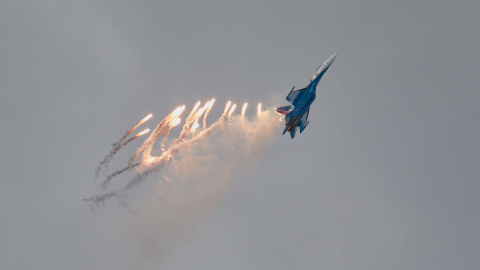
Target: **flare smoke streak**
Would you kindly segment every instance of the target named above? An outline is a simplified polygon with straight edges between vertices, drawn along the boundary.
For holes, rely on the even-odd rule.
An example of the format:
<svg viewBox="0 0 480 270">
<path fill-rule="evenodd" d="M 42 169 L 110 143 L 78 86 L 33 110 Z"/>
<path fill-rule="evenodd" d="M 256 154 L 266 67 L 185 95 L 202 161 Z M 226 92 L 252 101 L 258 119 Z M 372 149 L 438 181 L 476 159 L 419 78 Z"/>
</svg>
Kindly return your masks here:
<svg viewBox="0 0 480 270">
<path fill-rule="evenodd" d="M 127 137 L 141 125 L 150 119 L 154 115 L 150 114 L 146 116 L 143 119 L 138 122 L 130 129 L 116 142 L 112 144 L 112 149 L 109 154 L 105 156 L 103 160 L 100 162 L 95 171 L 95 175 L 96 179 L 98 177 L 101 170 L 103 166 L 107 167 L 109 163 L 113 158 L 114 156 L 120 149 L 128 144 L 135 139 L 149 132 L 145 130 L 139 133 L 125 142 L 123 142 Z"/>
</svg>

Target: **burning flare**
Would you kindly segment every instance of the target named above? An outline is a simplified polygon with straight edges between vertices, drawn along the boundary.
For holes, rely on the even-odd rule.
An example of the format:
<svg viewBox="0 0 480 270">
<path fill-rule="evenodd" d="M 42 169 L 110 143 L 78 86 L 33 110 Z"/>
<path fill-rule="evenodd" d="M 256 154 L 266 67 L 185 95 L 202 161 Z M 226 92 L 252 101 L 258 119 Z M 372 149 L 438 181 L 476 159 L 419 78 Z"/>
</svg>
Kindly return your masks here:
<svg viewBox="0 0 480 270">
<path fill-rule="evenodd" d="M 215 101 L 215 98 L 211 98 L 213 99 L 208 102 L 207 101 L 208 106 L 205 113 L 203 120 L 203 129 L 206 129 L 207 123 L 206 125 L 207 118 L 213 105 Z"/>
<path fill-rule="evenodd" d="M 231 119 L 232 117 L 232 115 L 234 111 L 236 108 L 236 104 L 233 104 L 231 108 L 228 113 L 227 118 L 227 119 Z"/>
<path fill-rule="evenodd" d="M 191 129 L 193 131 L 195 131 L 199 126 L 200 125 L 196 122 L 197 123 L 194 123 Z"/>
<path fill-rule="evenodd" d="M 183 105 L 178 107 L 171 113 L 171 117 L 174 118 L 175 118 L 181 115 L 183 112 L 185 108 L 185 105 Z"/>
<path fill-rule="evenodd" d="M 244 103 L 243 107 L 242 105 L 241 116 L 244 117 L 245 117 L 245 113 L 248 105 L 248 103 Z"/>
<path fill-rule="evenodd" d="M 188 116 L 186 121 L 188 121 L 195 113 L 199 107 L 201 103 L 201 101 L 198 101 Z"/>
<path fill-rule="evenodd" d="M 151 130 L 148 128 L 144 130 L 135 135 L 134 137 L 137 138 L 146 134 Z"/>
<path fill-rule="evenodd" d="M 150 119 L 152 118 L 153 114 L 151 113 L 149 114 L 142 119 L 138 124 L 139 125 L 143 124 L 144 123 Z"/>
<path fill-rule="evenodd" d="M 169 123 L 169 127 L 172 128 L 179 124 L 181 122 L 181 118 L 176 118 Z"/>
<path fill-rule="evenodd" d="M 231 101 L 228 101 L 224 110 L 223 116 L 227 116 L 226 115 L 231 104 Z"/>
</svg>

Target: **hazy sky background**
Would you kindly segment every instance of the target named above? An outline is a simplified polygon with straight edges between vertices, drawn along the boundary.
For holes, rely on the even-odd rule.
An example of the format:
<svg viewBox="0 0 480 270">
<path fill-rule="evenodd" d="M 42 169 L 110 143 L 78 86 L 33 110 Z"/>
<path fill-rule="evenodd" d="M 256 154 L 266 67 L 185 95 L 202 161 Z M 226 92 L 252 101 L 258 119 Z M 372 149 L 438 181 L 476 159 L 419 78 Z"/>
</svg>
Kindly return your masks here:
<svg viewBox="0 0 480 270">
<path fill-rule="evenodd" d="M 0 121 L 2 128 L 0 173 L 0 269 L 480 269 L 480 180 L 480 80 L 478 64 L 480 60 L 480 1 L 411 0 L 401 1 L 152 1 L 19 1 L 1 0 L 0 5 Z M 93 177 L 95 166 L 125 130 L 150 111 L 157 121 L 178 105 L 185 104 L 191 108 L 195 101 L 217 97 L 216 116 L 228 99 L 279 105 L 287 104 L 284 98 L 293 85 L 305 87 L 318 65 L 336 51 L 339 55 L 319 84 L 306 131 L 293 140 L 279 131 L 273 144 L 250 178 L 235 182 L 203 226 L 162 258 L 145 255 L 127 228 L 134 218 L 113 200 L 94 213 L 80 200 L 96 193 Z M 133 152 L 133 145 L 123 157 Z"/>
</svg>

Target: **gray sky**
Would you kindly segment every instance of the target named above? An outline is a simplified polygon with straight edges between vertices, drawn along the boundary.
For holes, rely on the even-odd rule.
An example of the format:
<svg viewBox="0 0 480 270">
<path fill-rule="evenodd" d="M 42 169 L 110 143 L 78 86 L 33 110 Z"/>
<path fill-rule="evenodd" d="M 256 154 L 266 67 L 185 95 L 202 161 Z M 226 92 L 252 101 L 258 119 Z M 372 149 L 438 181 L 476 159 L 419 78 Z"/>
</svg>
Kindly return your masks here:
<svg viewBox="0 0 480 270">
<path fill-rule="evenodd" d="M 478 68 L 480 60 L 480 1 L 260 1 L 4 1 L 0 1 L 0 117 L 2 125 L 0 207 L 0 269 L 286 269 L 478 269 L 480 249 L 479 181 L 480 169 L 480 98 Z M 334 52 L 338 52 L 337 59 L 319 84 L 306 131 L 293 140 L 279 132 L 253 176 L 235 182 L 202 227 L 162 259 L 145 256 L 128 227 L 134 218 L 112 200 L 100 211 L 92 212 L 80 199 L 96 193 L 93 178 L 94 169 L 113 141 L 134 123 L 150 111 L 159 117 L 167 114 L 176 106 L 214 97 L 222 104 L 227 100 L 272 103 L 283 99 L 293 85 L 304 87 L 318 65 Z"/>
</svg>

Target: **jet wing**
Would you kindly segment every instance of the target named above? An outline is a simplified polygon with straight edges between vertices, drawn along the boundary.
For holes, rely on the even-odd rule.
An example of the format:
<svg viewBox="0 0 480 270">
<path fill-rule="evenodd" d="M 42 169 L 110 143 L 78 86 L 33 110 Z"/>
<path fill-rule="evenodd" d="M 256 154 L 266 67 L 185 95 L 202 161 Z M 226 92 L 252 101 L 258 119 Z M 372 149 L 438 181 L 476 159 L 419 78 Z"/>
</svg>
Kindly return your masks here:
<svg viewBox="0 0 480 270">
<path fill-rule="evenodd" d="M 307 112 L 304 114 L 300 120 L 299 124 L 300 128 L 300 133 L 304 132 L 303 131 L 309 123 L 308 118 L 310 107 Z"/>
<path fill-rule="evenodd" d="M 302 88 L 304 89 L 300 89 L 293 91 L 290 92 L 288 96 L 287 94 L 286 100 L 293 104 L 294 102 L 294 101 L 300 93 L 304 93 L 302 91 L 306 90 L 306 88 Z"/>
</svg>

